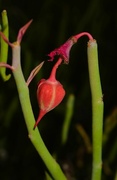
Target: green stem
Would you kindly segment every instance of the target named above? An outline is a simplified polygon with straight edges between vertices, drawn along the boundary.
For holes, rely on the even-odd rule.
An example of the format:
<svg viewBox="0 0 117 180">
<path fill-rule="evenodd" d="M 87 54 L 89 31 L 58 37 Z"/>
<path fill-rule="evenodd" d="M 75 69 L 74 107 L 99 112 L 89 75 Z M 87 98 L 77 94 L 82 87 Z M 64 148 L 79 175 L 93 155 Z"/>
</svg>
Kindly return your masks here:
<svg viewBox="0 0 117 180">
<path fill-rule="evenodd" d="M 107 161 L 110 165 L 111 164 L 115 161 L 117 153 L 117 139 L 116 137 L 114 144 L 113 144 L 107 159 Z"/>
<path fill-rule="evenodd" d="M 92 127 L 93 145 L 93 159 L 92 176 L 92 180 L 99 180 L 101 179 L 102 161 L 102 141 L 103 123 L 103 96 L 101 86 L 99 71 L 98 58 L 97 48 L 97 44 L 95 40 L 90 40 L 88 44 L 88 60 L 89 74 L 91 90 L 92 98 Z"/>
<path fill-rule="evenodd" d="M 74 95 L 71 94 L 68 99 L 67 104 L 65 117 L 62 130 L 62 144 L 65 144 L 67 140 L 68 136 L 69 129 L 71 121 L 72 115 L 73 115 L 74 103 L 75 98 Z"/>
<path fill-rule="evenodd" d="M 113 180 L 117 180 L 117 173 L 116 171 L 115 179 Z"/>
<path fill-rule="evenodd" d="M 1 37 L 1 43 L 0 41 L 1 44 L 0 61 L 6 63 L 7 63 L 8 51 L 8 45 Z M 6 38 L 8 39 L 9 33 L 9 29 L 8 22 L 7 13 L 5 9 L 2 13 L 2 26 L 3 32 Z M 10 75 L 6 75 L 6 68 L 1 68 L 1 70 L 0 70 L 3 80 L 5 81 L 9 80 L 9 79 L 11 75 L 9 74 Z"/>
<path fill-rule="evenodd" d="M 21 67 L 20 62 L 20 45 L 16 42 L 13 47 L 12 49 L 13 53 L 13 62 L 12 64 L 14 68 L 13 74 L 15 79 L 18 91 L 20 101 L 26 124 L 28 130 L 29 136 L 30 139 L 32 143 L 41 157 L 52 176 L 55 180 L 66 180 L 66 178 L 57 162 L 56 162 L 47 149 L 45 145 L 37 128 L 34 131 L 33 129 L 35 122 L 35 121 L 31 105 L 29 94 L 29 90 L 24 78 Z"/>
</svg>

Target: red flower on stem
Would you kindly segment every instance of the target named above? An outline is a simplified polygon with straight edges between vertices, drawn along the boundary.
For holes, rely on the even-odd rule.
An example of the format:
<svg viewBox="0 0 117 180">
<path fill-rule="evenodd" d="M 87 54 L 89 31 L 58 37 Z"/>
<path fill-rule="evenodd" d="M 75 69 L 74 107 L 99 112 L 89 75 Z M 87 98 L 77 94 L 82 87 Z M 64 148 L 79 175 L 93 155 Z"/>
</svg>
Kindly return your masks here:
<svg viewBox="0 0 117 180">
<path fill-rule="evenodd" d="M 62 60 L 67 64 L 69 63 L 69 54 L 72 46 L 76 43 L 79 38 L 85 35 L 91 40 L 93 40 L 93 38 L 90 34 L 86 32 L 83 32 L 79 34 L 74 36 L 73 36 L 66 41 L 63 45 L 58 48 L 54 50 L 49 54 L 47 55 L 50 57 L 50 61 L 53 61 L 55 56 L 58 55 L 59 57 L 58 61 L 56 63 L 53 68 L 49 78 L 47 80 L 43 79 L 39 82 L 37 91 L 37 95 L 38 103 L 40 108 L 40 112 L 39 113 L 38 118 L 34 126 L 34 130 L 35 129 L 37 125 L 42 118 L 45 114 L 53 109 L 58 105 L 60 104 L 60 103 L 63 99 L 65 95 L 65 91 L 62 85 L 59 81 L 56 80 L 56 71 L 59 65 L 61 64 Z M 21 43 L 23 36 L 25 33 L 30 24 L 31 24 L 32 20 L 30 20 L 27 24 L 20 29 L 17 37 L 17 41 L 14 43 L 10 43 L 8 39 L 6 38 L 2 32 L 0 32 L 0 34 L 6 43 L 7 43 L 13 48 Z M 41 68 L 44 62 L 43 62 L 37 66 L 31 73 L 27 81 L 27 85 L 29 85 L 29 84 L 37 73 Z M 0 63 L 0 66 L 10 68 L 12 71 L 15 68 L 5 63 Z"/>
<path fill-rule="evenodd" d="M 61 64 L 62 60 L 60 57 L 54 66 L 51 73 L 49 78 L 47 80 L 43 79 L 39 82 L 37 92 L 37 97 L 40 110 L 37 121 L 36 122 L 34 126 L 34 130 L 42 118 L 45 114 L 53 109 L 60 104 L 60 103 L 63 99 L 65 95 L 65 91 L 62 85 L 59 81 L 56 80 L 56 71 L 59 65 Z"/>
<path fill-rule="evenodd" d="M 54 50 L 49 54 L 47 55 L 51 58 L 50 59 L 49 61 L 53 61 L 55 56 L 58 55 L 59 57 L 58 61 L 57 62 L 54 66 L 51 73 L 50 77 L 47 80 L 43 79 L 39 82 L 37 92 L 37 97 L 40 110 L 37 121 L 36 122 L 34 126 L 34 130 L 42 118 L 45 114 L 53 109 L 58 105 L 60 104 L 60 103 L 63 99 L 65 95 L 65 91 L 63 88 L 62 84 L 58 81 L 56 79 L 56 71 L 59 65 L 60 65 L 63 59 L 66 64 L 70 63 L 69 62 L 69 55 L 71 48 L 72 47 L 74 43 L 76 43 L 79 38 L 85 35 L 88 36 L 88 37 L 91 41 L 93 38 L 89 33 L 85 32 L 81 33 L 68 39 L 63 45 L 58 48 Z"/>
</svg>

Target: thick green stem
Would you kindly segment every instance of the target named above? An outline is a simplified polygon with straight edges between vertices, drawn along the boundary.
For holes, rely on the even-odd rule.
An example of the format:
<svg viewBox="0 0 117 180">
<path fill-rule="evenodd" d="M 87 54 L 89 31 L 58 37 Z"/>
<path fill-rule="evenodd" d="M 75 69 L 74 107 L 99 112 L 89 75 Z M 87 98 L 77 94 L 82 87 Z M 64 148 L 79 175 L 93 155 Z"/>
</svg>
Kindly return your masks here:
<svg viewBox="0 0 117 180">
<path fill-rule="evenodd" d="M 15 79 L 18 91 L 20 101 L 26 124 L 28 130 L 29 136 L 30 139 L 32 143 L 41 157 L 45 164 L 52 176 L 55 180 L 66 180 L 66 178 L 57 162 L 56 162 L 47 149 L 45 145 L 37 128 L 34 131 L 33 129 L 35 122 L 35 121 L 31 105 L 29 94 L 29 90 L 24 78 L 21 67 L 20 62 L 20 46 L 18 43 L 14 43 L 14 45 L 12 49 L 13 53 L 13 63 L 12 65 L 14 68 L 13 74 Z"/>
<path fill-rule="evenodd" d="M 95 40 L 90 40 L 88 44 L 88 60 L 89 74 L 91 90 L 92 98 L 92 127 L 93 145 L 93 159 L 92 176 L 92 180 L 99 180 L 101 179 L 102 161 L 102 141 L 103 123 L 103 96 L 101 86 L 99 71 L 98 58 L 97 48 L 97 44 Z"/>
</svg>

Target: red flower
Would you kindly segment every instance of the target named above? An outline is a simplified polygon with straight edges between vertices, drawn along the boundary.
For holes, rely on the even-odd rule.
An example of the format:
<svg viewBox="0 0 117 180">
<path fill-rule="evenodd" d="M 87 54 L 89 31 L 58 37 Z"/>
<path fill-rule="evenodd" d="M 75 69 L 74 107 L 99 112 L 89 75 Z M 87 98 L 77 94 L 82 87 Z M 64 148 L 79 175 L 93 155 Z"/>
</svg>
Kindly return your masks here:
<svg viewBox="0 0 117 180">
<path fill-rule="evenodd" d="M 63 99 L 65 95 L 65 91 L 63 88 L 63 87 L 60 82 L 56 80 L 56 71 L 59 65 L 60 65 L 63 59 L 66 64 L 70 63 L 69 62 L 69 55 L 71 48 L 72 47 L 74 43 L 76 43 L 79 38 L 85 35 L 88 36 L 88 37 L 91 41 L 93 38 L 89 33 L 85 32 L 83 32 L 68 39 L 63 45 L 58 48 L 54 50 L 49 54 L 47 55 L 51 57 L 50 61 L 52 61 L 54 60 L 54 56 L 58 55 L 59 57 L 58 61 L 57 62 L 54 66 L 51 73 L 50 77 L 47 80 L 43 79 L 40 81 L 38 86 L 37 93 L 38 105 L 39 103 L 40 110 L 37 121 L 36 122 L 34 126 L 34 129 L 45 114 L 53 109 L 58 105 L 59 105 L 62 100 Z"/>
<path fill-rule="evenodd" d="M 56 64 L 55 64 L 53 68 L 50 76 L 47 80 L 43 79 L 39 82 L 37 92 L 37 97 L 40 110 L 37 121 L 36 122 L 34 126 L 34 129 L 45 114 L 53 109 L 60 104 L 63 99 L 65 95 L 65 91 L 62 85 L 59 81 L 56 80 L 56 71 L 59 65 L 61 64 L 62 60 L 63 59 L 59 58 Z"/>
</svg>

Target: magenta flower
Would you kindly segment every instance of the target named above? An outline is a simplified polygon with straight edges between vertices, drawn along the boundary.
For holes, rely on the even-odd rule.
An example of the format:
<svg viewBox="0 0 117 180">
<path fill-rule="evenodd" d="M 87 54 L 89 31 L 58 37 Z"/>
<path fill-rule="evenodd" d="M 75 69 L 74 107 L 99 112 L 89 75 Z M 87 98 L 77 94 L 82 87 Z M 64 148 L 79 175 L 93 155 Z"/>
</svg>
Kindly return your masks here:
<svg viewBox="0 0 117 180">
<path fill-rule="evenodd" d="M 58 48 L 54 50 L 49 54 L 47 55 L 51 58 L 50 59 L 49 61 L 53 61 L 55 56 L 57 55 L 61 57 L 64 61 L 64 63 L 68 64 L 69 62 L 69 56 L 71 48 L 77 41 L 80 37 L 85 35 L 89 37 L 88 38 L 91 40 L 94 38 L 87 32 L 82 32 L 84 33 L 80 33 L 77 35 L 73 36 L 70 38 L 62 45 Z"/>
<path fill-rule="evenodd" d="M 70 63 L 69 62 L 69 53 L 71 48 L 77 41 L 77 39 L 73 37 L 72 37 L 68 39 L 63 45 L 58 48 L 54 50 L 49 54 L 47 55 L 51 58 L 50 61 L 53 61 L 54 60 L 54 56 L 58 55 L 63 59 L 66 64 Z"/>
</svg>

